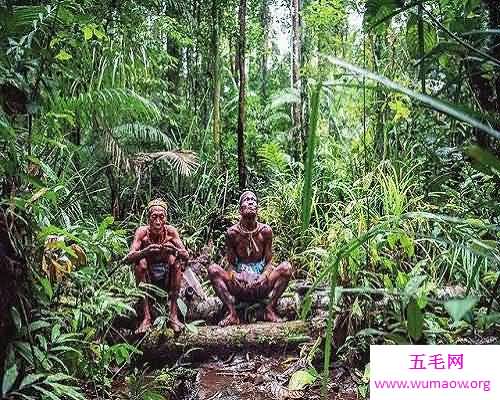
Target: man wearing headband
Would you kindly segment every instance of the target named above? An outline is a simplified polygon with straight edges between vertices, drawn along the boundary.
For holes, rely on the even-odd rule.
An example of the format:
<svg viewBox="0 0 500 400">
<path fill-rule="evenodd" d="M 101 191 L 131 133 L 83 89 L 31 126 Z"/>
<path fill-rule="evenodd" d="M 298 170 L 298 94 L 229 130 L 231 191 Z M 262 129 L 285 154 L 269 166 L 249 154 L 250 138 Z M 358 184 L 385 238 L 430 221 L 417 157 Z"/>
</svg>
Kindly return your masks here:
<svg viewBox="0 0 500 400">
<path fill-rule="evenodd" d="M 175 332 L 179 332 L 183 326 L 178 318 L 177 309 L 177 300 L 181 284 L 183 268 L 188 257 L 188 253 L 183 244 L 176 229 L 166 223 L 167 213 L 167 203 L 160 199 L 151 200 L 147 207 L 148 225 L 140 227 L 136 230 L 129 254 L 125 257 L 125 261 L 135 264 L 136 283 L 146 282 L 165 287 L 169 294 L 170 302 L 169 306 L 170 318 L 170 325 Z M 152 321 L 148 298 L 144 298 L 143 304 L 144 318 L 135 333 L 144 333 L 150 328 Z"/>
<path fill-rule="evenodd" d="M 288 285 L 292 272 L 292 268 L 289 262 L 283 262 L 275 268 L 272 263 L 272 231 L 269 226 L 257 221 L 257 197 L 252 191 L 244 191 L 241 195 L 239 201 L 240 219 L 238 223 L 229 228 L 226 234 L 226 255 L 225 260 L 228 265 L 228 271 L 213 263 L 209 268 L 209 277 L 218 296 L 229 310 L 229 315 L 218 324 L 222 326 L 239 324 L 239 319 L 235 307 L 235 301 L 239 300 L 252 302 L 269 297 L 270 301 L 265 310 L 264 318 L 268 321 L 275 322 L 279 321 L 276 311 L 277 302 Z"/>
</svg>

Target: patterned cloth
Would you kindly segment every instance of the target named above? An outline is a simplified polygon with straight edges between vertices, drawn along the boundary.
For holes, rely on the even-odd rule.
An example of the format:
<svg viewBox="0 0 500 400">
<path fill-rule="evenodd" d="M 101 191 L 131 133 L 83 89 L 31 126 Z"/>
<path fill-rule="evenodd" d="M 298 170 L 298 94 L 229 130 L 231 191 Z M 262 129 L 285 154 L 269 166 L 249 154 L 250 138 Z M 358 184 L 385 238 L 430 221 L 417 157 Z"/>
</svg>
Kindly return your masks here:
<svg viewBox="0 0 500 400">
<path fill-rule="evenodd" d="M 165 281 L 168 276 L 169 270 L 169 266 L 165 263 L 153 263 L 155 264 L 151 264 L 150 271 L 151 279 L 152 283 L 158 282 L 160 281 L 165 282 Z"/>
<path fill-rule="evenodd" d="M 261 275 L 264 270 L 265 264 L 265 259 L 263 259 L 253 262 L 243 262 L 238 259 L 236 261 L 236 270 L 238 273 L 245 272 L 253 273 Z"/>
</svg>

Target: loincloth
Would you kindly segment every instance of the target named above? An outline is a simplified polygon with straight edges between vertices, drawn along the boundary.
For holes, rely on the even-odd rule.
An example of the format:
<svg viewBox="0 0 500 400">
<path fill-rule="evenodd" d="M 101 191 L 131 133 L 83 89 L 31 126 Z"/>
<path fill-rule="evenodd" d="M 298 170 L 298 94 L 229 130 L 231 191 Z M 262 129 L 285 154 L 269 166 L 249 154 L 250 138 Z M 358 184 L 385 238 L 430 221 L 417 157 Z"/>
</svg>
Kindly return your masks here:
<svg viewBox="0 0 500 400">
<path fill-rule="evenodd" d="M 163 263 L 154 263 L 149 266 L 149 275 L 151 283 L 162 288 L 168 288 L 170 285 L 170 267 L 167 263 Z"/>
</svg>

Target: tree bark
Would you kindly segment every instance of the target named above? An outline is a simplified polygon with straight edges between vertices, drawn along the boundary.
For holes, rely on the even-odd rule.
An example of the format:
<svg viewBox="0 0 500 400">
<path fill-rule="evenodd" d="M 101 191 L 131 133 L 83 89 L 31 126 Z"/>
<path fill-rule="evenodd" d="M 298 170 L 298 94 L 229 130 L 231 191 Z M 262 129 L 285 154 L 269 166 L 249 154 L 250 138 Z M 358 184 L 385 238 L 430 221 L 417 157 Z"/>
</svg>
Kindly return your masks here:
<svg viewBox="0 0 500 400">
<path fill-rule="evenodd" d="M 291 81 L 292 87 L 298 96 L 300 100 L 292 104 L 292 115 L 293 127 L 297 140 L 297 154 L 299 155 L 298 159 L 301 159 L 304 152 L 305 142 L 305 133 L 303 127 L 302 109 L 301 80 L 300 74 L 301 56 L 301 35 L 300 0 L 291 0 L 292 33 L 291 76 Z"/>
<path fill-rule="evenodd" d="M 186 317 L 187 321 L 203 320 L 214 324 L 221 320 L 224 316 L 224 311 L 222 303 L 217 297 L 209 297 L 201 301 L 196 298 L 191 299 L 184 297 L 186 303 L 188 307 L 188 312 Z M 297 292 L 297 296 L 283 297 L 278 301 L 277 308 L 277 312 L 280 317 L 289 320 L 293 320 L 299 318 L 302 299 Z M 252 322 L 255 320 L 263 320 L 265 303 L 257 303 L 249 307 L 239 306 L 238 311 L 240 318 L 244 321 Z M 329 297 L 327 292 L 318 291 L 312 295 L 311 310 L 311 314 L 314 316 L 328 309 Z"/>
<path fill-rule="evenodd" d="M 213 0 L 212 5 L 212 34 L 211 47 L 213 60 L 212 63 L 212 77 L 213 81 L 212 98 L 213 111 L 212 112 L 212 132 L 215 155 L 217 163 L 220 165 L 222 161 L 222 154 L 220 134 L 221 130 L 220 113 L 220 92 L 221 88 L 220 67 L 219 40 L 220 30 L 219 23 L 220 19 L 219 17 L 218 0 Z"/>
<path fill-rule="evenodd" d="M 238 58 L 237 56 L 239 75 L 239 106 L 237 128 L 237 141 L 238 163 L 238 169 L 239 187 L 242 191 L 246 186 L 247 176 L 244 147 L 245 115 L 245 87 L 246 83 L 245 64 L 246 34 L 246 0 L 240 0 L 239 7 L 239 26 L 238 49 Z"/>
<path fill-rule="evenodd" d="M 270 23 L 269 6 L 269 0 L 263 0 L 261 8 L 261 21 L 263 32 L 262 48 L 261 59 L 261 93 L 262 101 L 265 103 L 268 97 L 267 87 L 268 67 L 269 36 Z"/>
<path fill-rule="evenodd" d="M 290 321 L 281 323 L 270 323 L 244 324 L 226 327 L 210 326 L 199 327 L 196 332 L 184 331 L 179 337 L 174 337 L 170 329 L 163 331 L 151 331 L 142 344 L 143 358 L 152 364 L 163 364 L 168 361 L 174 360 L 189 351 L 189 356 L 192 361 L 200 361 L 205 360 L 215 354 L 219 357 L 229 352 L 242 349 L 246 351 L 257 349 L 261 351 L 265 349 L 274 349 L 294 347 L 301 343 L 307 342 L 311 340 L 312 331 L 310 325 L 303 321 Z"/>
<path fill-rule="evenodd" d="M 18 255 L 11 241 L 11 236 L 16 226 L 15 221 L 12 221 L 13 217 L 8 217 L 4 210 L 0 208 L 0 270 L 2 273 L 2 279 L 0 279 L 0 376 L 3 376 L 3 372 L 5 352 L 14 332 L 14 328 L 11 316 L 11 309 L 18 304 L 18 296 L 26 279 L 26 273 L 25 262 Z"/>
<path fill-rule="evenodd" d="M 493 75 L 492 79 L 484 74 L 483 64 L 472 57 L 467 63 L 470 84 L 478 102 L 485 111 L 494 115 L 500 114 L 500 74 Z M 482 0 L 488 13 L 488 28 L 493 29 L 497 29 L 500 24 L 500 6 L 498 0 Z M 480 130 L 476 129 L 475 134 L 477 140 L 480 145 L 498 154 L 499 152 L 499 147 L 495 140 Z M 487 45 L 489 49 L 486 50 L 489 54 L 500 60 L 500 36 L 496 35 L 492 35 Z M 499 129 L 500 125 L 494 123 L 492 127 Z"/>
</svg>

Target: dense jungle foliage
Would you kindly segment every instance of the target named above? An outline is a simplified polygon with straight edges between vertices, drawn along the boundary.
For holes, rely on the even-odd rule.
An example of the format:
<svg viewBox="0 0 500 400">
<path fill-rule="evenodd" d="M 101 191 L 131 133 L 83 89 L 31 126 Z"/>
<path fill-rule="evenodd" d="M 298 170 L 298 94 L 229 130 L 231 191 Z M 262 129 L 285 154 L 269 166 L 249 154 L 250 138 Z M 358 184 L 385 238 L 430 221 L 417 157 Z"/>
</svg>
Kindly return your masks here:
<svg viewBox="0 0 500 400">
<path fill-rule="evenodd" d="M 166 399 L 183 368 L 164 368 L 151 381 L 132 363 L 139 349 L 125 342 L 107 342 L 115 317 L 130 312 L 133 302 L 145 295 L 142 287 L 136 287 L 132 271 L 120 261 L 127 251 L 135 228 L 145 222 L 144 207 L 151 198 L 162 197 L 169 202 L 169 218 L 193 256 L 210 242 L 213 261 L 220 258 L 226 228 L 237 218 L 237 201 L 241 188 L 249 187 L 260 195 L 260 218 L 273 227 L 275 260 L 288 259 L 296 269 L 294 277 L 331 288 L 329 324 L 322 358 L 327 368 L 333 358 L 346 360 L 363 373 L 370 343 L 473 343 L 481 338 L 498 335 L 500 324 L 499 282 L 500 108 L 500 3 L 496 0 L 102 0 L 1 1 L 0 58 L 0 267 L 0 397 L 11 399 L 114 399 L 113 383 L 126 375 L 129 399 Z M 44 258 L 50 234 L 65 237 L 51 246 L 65 253 L 66 263 L 51 276 Z M 346 338 L 342 347 L 330 349 L 333 321 L 338 312 L 346 315 Z M 375 294 L 389 296 L 383 313 L 373 311 Z M 359 385 L 360 398 L 366 395 L 366 386 Z"/>
</svg>

